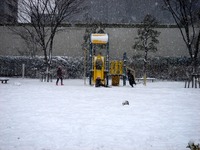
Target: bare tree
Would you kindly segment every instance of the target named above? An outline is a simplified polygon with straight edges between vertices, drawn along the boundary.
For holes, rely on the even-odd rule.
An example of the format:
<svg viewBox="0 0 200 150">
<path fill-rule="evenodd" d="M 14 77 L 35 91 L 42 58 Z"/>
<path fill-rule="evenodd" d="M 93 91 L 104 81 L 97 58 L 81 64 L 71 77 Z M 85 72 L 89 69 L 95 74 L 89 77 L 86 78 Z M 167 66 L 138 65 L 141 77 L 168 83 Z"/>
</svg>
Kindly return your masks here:
<svg viewBox="0 0 200 150">
<path fill-rule="evenodd" d="M 135 39 L 136 41 L 133 46 L 134 49 L 144 51 L 144 64 L 143 68 L 144 76 L 144 83 L 146 86 L 146 71 L 147 65 L 148 53 L 149 51 L 154 52 L 158 51 L 157 50 L 157 46 L 156 46 L 159 42 L 159 40 L 157 39 L 160 34 L 160 32 L 159 32 L 154 29 L 158 24 L 158 23 L 154 17 L 150 15 L 146 15 L 143 21 L 142 22 L 142 28 L 139 28 L 138 31 L 138 35 Z"/>
<path fill-rule="evenodd" d="M 191 62 L 192 67 L 193 65 L 194 71 L 193 69 L 194 73 L 196 71 L 198 55 L 199 51 L 200 34 L 200 30 L 198 26 L 197 25 L 197 21 L 199 18 L 199 9 L 200 5 L 199 0 L 163 0 L 165 4 L 166 8 L 172 15 L 179 29 L 183 39 L 187 47 L 192 64 Z"/>
<path fill-rule="evenodd" d="M 83 4 L 84 0 L 19 0 L 19 20 L 22 24 L 21 25 L 26 32 L 30 35 L 30 37 L 34 38 L 40 46 L 43 51 L 44 55 L 44 60 L 46 67 L 46 72 L 49 72 L 52 60 L 54 38 L 62 22 L 68 20 L 76 14 L 80 12 L 80 11 L 84 9 Z"/>
<path fill-rule="evenodd" d="M 38 52 L 42 49 L 41 48 L 39 44 L 39 40 L 38 37 L 34 34 L 34 30 L 28 29 L 30 30 L 26 30 L 26 28 L 15 27 L 11 26 L 7 26 L 9 30 L 10 30 L 15 34 L 21 37 L 21 40 L 22 38 L 26 45 L 26 48 L 28 49 L 22 50 L 18 50 L 18 52 L 21 56 L 22 55 L 28 56 L 35 57 L 37 53 Z"/>
</svg>

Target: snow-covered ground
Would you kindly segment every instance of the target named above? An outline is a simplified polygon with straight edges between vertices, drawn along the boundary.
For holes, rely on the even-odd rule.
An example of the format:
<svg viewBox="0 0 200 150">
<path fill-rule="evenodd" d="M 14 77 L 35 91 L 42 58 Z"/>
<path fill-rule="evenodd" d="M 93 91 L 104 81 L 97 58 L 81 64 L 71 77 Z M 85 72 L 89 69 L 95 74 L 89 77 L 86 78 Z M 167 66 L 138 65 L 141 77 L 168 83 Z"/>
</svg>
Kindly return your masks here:
<svg viewBox="0 0 200 150">
<path fill-rule="evenodd" d="M 56 86 L 55 81 L 48 83 L 40 81 L 36 79 L 30 79 L 10 78 L 7 84 L 0 84 L 0 150 L 187 150 L 186 146 L 191 139 L 200 144 L 200 89 L 184 88 L 184 82 L 168 82 L 164 81 L 148 82 L 146 87 L 142 84 L 137 84 L 133 89 L 128 85 L 124 87 L 123 86 L 107 88 L 97 88 L 84 84 L 83 80 L 64 80 L 64 86 Z M 130 105 L 122 106 L 122 101 L 129 100 Z"/>
</svg>

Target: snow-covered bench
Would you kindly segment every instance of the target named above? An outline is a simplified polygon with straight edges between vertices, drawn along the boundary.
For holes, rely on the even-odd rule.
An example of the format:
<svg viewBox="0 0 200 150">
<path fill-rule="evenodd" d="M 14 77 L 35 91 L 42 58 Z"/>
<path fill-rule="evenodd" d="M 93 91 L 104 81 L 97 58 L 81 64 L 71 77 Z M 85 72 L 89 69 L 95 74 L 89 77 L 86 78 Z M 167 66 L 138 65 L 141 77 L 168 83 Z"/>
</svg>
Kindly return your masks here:
<svg viewBox="0 0 200 150">
<path fill-rule="evenodd" d="M 149 81 L 153 82 L 157 79 L 153 78 L 146 78 L 147 81 Z M 137 81 L 140 82 L 138 81 L 143 81 L 145 79 L 143 78 L 136 78 Z"/>
<path fill-rule="evenodd" d="M 6 82 L 10 79 L 6 78 L 0 78 L 0 81 L 3 83 L 8 83 Z"/>
</svg>

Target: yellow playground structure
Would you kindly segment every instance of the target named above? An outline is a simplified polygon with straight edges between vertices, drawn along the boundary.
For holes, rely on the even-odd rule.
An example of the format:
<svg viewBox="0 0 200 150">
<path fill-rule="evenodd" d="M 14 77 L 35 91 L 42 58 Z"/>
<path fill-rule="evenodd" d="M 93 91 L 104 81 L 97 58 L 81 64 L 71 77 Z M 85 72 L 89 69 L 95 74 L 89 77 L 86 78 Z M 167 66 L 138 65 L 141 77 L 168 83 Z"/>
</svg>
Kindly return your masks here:
<svg viewBox="0 0 200 150">
<path fill-rule="evenodd" d="M 100 79 L 103 85 L 108 86 L 109 84 L 109 78 L 113 79 L 112 80 L 112 85 L 115 86 L 119 86 L 121 77 L 123 80 L 123 85 L 126 85 L 126 62 L 127 58 L 126 57 L 126 53 L 124 53 L 123 60 L 117 61 L 119 60 L 109 61 L 109 38 L 108 34 L 103 34 L 97 33 L 99 34 L 91 34 L 90 38 L 90 42 L 89 61 L 89 68 L 88 72 L 89 76 L 89 83 L 90 85 L 94 85 L 95 84 L 97 79 Z M 104 45 L 104 50 L 99 51 L 97 55 L 96 53 L 97 53 L 96 45 L 100 45 L 100 46 Z"/>
<path fill-rule="evenodd" d="M 110 74 L 112 81 L 112 85 L 115 86 L 119 86 L 120 78 L 122 75 L 123 77 L 123 63 L 124 65 L 123 61 L 111 61 L 110 64 Z"/>
<path fill-rule="evenodd" d="M 97 82 L 95 80 L 95 79 L 100 78 L 103 84 L 105 84 L 105 78 L 107 73 L 105 71 L 105 60 L 104 56 L 103 56 L 99 54 L 98 55 L 93 57 L 93 65 L 94 63 L 93 72 L 93 83 Z"/>
</svg>

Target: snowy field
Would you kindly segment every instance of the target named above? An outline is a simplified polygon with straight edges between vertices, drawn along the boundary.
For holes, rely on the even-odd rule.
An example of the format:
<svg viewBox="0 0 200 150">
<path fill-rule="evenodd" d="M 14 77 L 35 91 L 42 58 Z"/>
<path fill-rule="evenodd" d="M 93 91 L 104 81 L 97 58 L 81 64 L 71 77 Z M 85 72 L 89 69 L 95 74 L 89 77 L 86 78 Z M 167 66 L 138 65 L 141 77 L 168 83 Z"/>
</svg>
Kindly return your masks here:
<svg viewBox="0 0 200 150">
<path fill-rule="evenodd" d="M 98 88 L 84 84 L 83 80 L 64 80 L 64 86 L 56 86 L 55 81 L 48 83 L 40 81 L 36 79 L 30 79 L 10 78 L 7 84 L 0 84 L 0 150 L 189 150 L 186 146 L 190 140 L 194 140 L 196 143 L 200 143 L 200 89 L 184 89 L 184 82 L 168 82 L 164 81 L 148 82 L 146 87 L 139 83 L 133 89 L 128 85 L 124 87 Z M 122 101 L 129 100 L 130 105 L 122 106 Z"/>
</svg>

